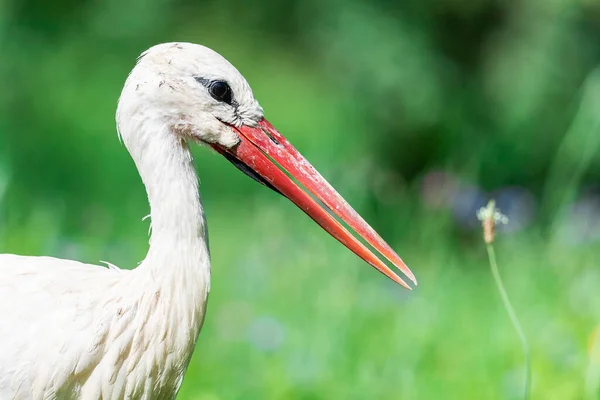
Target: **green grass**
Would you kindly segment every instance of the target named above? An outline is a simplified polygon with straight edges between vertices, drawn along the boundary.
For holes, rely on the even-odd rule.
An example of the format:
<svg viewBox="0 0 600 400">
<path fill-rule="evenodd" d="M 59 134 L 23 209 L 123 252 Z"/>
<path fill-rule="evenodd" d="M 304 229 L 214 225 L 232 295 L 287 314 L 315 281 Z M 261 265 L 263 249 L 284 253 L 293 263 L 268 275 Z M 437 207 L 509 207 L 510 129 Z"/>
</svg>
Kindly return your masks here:
<svg viewBox="0 0 600 400">
<path fill-rule="evenodd" d="M 109 2 L 69 2 L 29 8 L 0 3 L 0 42 L 5 60 L 0 70 L 0 252 L 67 257 L 93 263 L 103 260 L 133 268 L 146 253 L 148 222 L 139 221 L 147 212 L 144 190 L 132 162 L 115 136 L 114 109 L 124 80 L 140 51 L 158 42 L 181 40 L 203 43 L 221 52 L 246 76 L 268 117 L 392 245 L 416 274 L 420 285 L 411 293 L 390 282 L 337 243 L 288 202 L 251 181 L 217 157 L 198 150 L 199 170 L 209 223 L 214 275 L 205 324 L 179 398 L 199 400 L 258 399 L 521 399 L 525 364 L 521 347 L 497 293 L 479 231 L 461 231 L 446 210 L 428 210 L 418 196 L 420 180 L 431 169 L 447 171 L 488 192 L 514 185 L 531 191 L 537 204 L 531 227 L 498 237 L 494 245 L 504 284 L 528 338 L 532 354 L 532 400 L 596 399 L 600 353 L 589 359 L 600 308 L 598 240 L 571 246 L 561 233 L 568 205 L 598 180 L 599 153 L 597 37 L 591 35 L 587 16 L 595 14 L 593 2 L 574 2 L 565 13 L 561 2 L 399 2 L 393 11 L 387 1 L 295 2 L 294 6 L 266 0 L 251 5 L 234 2 Z"/>
<path fill-rule="evenodd" d="M 246 196 L 244 208 L 232 201 L 216 202 L 206 195 L 213 260 L 213 282 L 205 325 L 180 394 L 181 399 L 521 399 L 525 366 L 519 340 L 508 320 L 491 276 L 484 245 L 478 231 L 473 233 L 473 243 L 461 245 L 437 215 L 417 214 L 404 240 L 392 244 L 416 274 L 420 285 L 410 293 L 386 279 L 336 242 L 287 201 L 274 194 L 265 197 Z M 595 291 L 599 277 L 595 247 L 564 247 L 533 230 L 497 236 L 495 246 L 505 285 L 529 339 L 533 356 L 532 398 L 551 399 L 583 398 L 589 361 L 590 339 L 596 324 L 600 300 Z M 66 247 L 74 257 L 91 263 L 103 258 L 122 266 L 134 266 L 146 250 L 146 223 L 131 221 L 131 229 L 116 236 L 83 236 L 70 240 L 59 235 L 60 217 L 50 209 L 33 211 L 19 230 L 16 225 L 3 226 L 12 233 L 2 237 L 6 251 L 30 254 L 64 255 Z M 266 330 L 261 339 L 261 325 Z"/>
<path fill-rule="evenodd" d="M 236 215 L 235 225 L 226 216 L 210 215 L 210 226 L 225 226 L 212 234 L 213 258 L 213 284 L 207 319 L 181 393 L 183 399 L 281 398 L 290 399 L 334 398 L 347 399 L 395 399 L 408 398 L 431 399 L 522 399 L 524 363 L 520 344 L 507 318 L 490 273 L 483 244 L 480 249 L 439 251 L 439 243 L 449 239 L 432 231 L 427 242 L 411 241 L 396 246 L 418 277 L 421 285 L 411 293 L 389 282 L 336 243 L 290 207 L 269 204 L 268 212 L 257 207 Z M 594 327 L 593 309 L 600 306 L 590 293 L 582 292 L 580 286 L 586 284 L 586 274 L 595 274 L 591 250 L 570 252 L 569 262 L 576 273 L 569 276 L 561 274 L 564 265 L 557 251 L 568 253 L 568 249 L 549 248 L 532 233 L 524 233 L 514 237 L 499 237 L 497 247 L 507 289 L 522 320 L 533 351 L 533 398 L 558 399 L 582 397 L 587 363 L 588 336 Z M 279 347 L 266 351 L 254 346 L 250 339 L 253 321 L 266 316 L 279 322 L 284 337 Z M 248 236 L 263 239 L 248 241 Z"/>
</svg>

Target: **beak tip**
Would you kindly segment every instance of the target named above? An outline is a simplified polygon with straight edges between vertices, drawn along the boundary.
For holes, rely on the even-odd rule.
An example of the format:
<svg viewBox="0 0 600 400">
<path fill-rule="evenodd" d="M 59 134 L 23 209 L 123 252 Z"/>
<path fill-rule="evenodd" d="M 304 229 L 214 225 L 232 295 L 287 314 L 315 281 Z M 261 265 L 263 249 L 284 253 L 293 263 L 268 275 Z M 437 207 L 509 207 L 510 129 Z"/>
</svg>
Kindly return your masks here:
<svg viewBox="0 0 600 400">
<path fill-rule="evenodd" d="M 408 277 L 412 282 L 415 286 L 418 286 L 418 283 L 416 277 L 411 273 Z"/>
<path fill-rule="evenodd" d="M 394 282 L 395 282 L 403 287 L 408 290 L 412 290 L 412 288 L 402 279 L 395 274 L 391 275 L 393 276 L 390 276 Z"/>
<path fill-rule="evenodd" d="M 402 271 L 407 278 L 416 286 L 418 285 L 417 280 L 415 276 L 405 263 L 400 260 L 402 262 L 396 267 L 401 271 Z"/>
</svg>

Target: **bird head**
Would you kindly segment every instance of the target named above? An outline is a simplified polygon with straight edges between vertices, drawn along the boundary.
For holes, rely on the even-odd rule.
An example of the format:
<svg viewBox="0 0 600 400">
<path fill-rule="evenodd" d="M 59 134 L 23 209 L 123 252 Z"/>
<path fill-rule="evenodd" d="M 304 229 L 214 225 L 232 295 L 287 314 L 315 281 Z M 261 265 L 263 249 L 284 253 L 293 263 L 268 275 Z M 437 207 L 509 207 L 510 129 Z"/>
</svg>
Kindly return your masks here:
<svg viewBox="0 0 600 400">
<path fill-rule="evenodd" d="M 129 120 L 160 120 L 162 126 L 168 127 L 168 134 L 181 140 L 209 146 L 222 155 L 248 176 L 288 198 L 331 235 L 369 264 L 392 280 L 409 289 L 408 285 L 389 268 L 383 260 L 361 242 L 342 225 L 343 222 L 381 255 L 398 268 L 416 284 L 414 276 L 397 254 L 389 246 L 288 141 L 285 137 L 264 118 L 263 111 L 244 77 L 224 58 L 209 48 L 191 43 L 167 43 L 152 47 L 141 55 L 134 69 L 128 78 L 120 98 L 117 119 L 120 126 L 125 123 L 123 115 Z M 131 130 L 120 130 L 125 144 L 133 138 L 124 135 L 136 134 Z M 137 141 L 145 139 L 137 137 Z"/>
</svg>

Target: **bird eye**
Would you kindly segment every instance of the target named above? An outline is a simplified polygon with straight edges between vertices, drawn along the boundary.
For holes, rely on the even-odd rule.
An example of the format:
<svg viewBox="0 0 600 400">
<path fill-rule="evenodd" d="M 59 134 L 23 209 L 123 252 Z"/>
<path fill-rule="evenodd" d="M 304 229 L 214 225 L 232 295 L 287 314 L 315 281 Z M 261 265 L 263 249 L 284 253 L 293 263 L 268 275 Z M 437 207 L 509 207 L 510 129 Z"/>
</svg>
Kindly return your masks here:
<svg viewBox="0 0 600 400">
<path fill-rule="evenodd" d="M 232 95 L 230 86 L 226 82 L 222 81 L 215 81 L 210 84 L 209 88 L 209 92 L 214 99 L 230 104 L 232 103 Z"/>
</svg>

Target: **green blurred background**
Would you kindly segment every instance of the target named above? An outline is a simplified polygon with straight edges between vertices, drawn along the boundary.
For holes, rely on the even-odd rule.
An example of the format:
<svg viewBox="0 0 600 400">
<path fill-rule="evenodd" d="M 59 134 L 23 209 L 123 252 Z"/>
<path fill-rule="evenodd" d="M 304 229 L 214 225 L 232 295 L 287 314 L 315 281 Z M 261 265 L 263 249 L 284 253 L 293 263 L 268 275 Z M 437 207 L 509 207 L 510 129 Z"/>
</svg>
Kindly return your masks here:
<svg viewBox="0 0 600 400">
<path fill-rule="evenodd" d="M 187 41 L 205 44 L 224 55 L 245 75 L 270 119 L 402 256 L 418 277 L 420 286 L 410 293 L 389 282 L 328 236 L 286 200 L 245 177 L 219 157 L 203 149 L 195 150 L 211 237 L 213 282 L 207 320 L 180 394 L 181 399 L 517 399 L 522 395 L 524 364 L 520 346 L 495 290 L 475 213 L 492 196 L 511 222 L 500 230 L 496 245 L 500 268 L 533 350 L 533 396 L 538 399 L 596 398 L 600 355 L 591 350 L 600 311 L 600 118 L 600 3 L 595 0 L 426 0 L 393 1 L 328 0 L 258 1 L 110 0 L 0 0 L 0 252 L 66 257 L 97 264 L 102 259 L 126 268 L 135 267 L 147 250 L 148 210 L 144 190 L 132 162 L 116 135 L 114 113 L 121 87 L 138 54 L 156 42 Z"/>
</svg>

